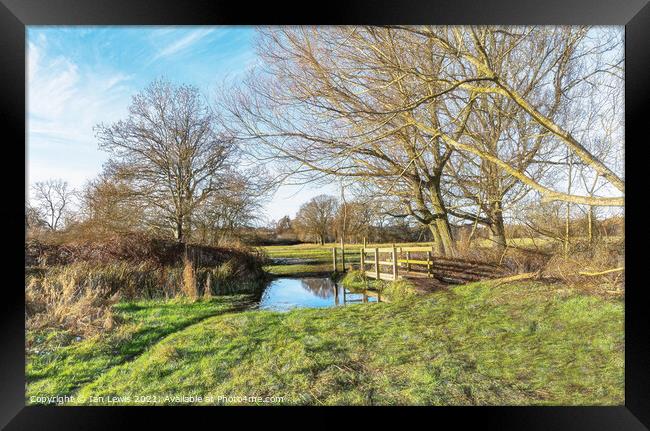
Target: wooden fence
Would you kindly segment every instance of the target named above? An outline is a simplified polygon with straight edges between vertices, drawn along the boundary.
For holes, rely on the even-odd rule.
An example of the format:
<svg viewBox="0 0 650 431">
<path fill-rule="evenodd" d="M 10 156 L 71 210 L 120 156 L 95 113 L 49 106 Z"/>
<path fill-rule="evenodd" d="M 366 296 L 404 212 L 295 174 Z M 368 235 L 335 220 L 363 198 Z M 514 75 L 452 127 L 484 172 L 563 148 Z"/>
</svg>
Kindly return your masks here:
<svg viewBox="0 0 650 431">
<path fill-rule="evenodd" d="M 354 249 L 353 254 L 359 251 L 359 257 L 353 264 L 344 245 L 339 248 L 332 248 L 334 272 L 339 270 L 337 262 L 341 261 L 343 271 L 357 265 L 360 271 L 370 278 L 392 281 L 405 277 L 432 278 L 445 283 L 457 284 L 499 277 L 510 274 L 507 269 L 494 263 L 477 261 L 454 257 L 447 257 L 436 255 L 433 246 L 409 246 L 369 247 L 365 244 L 359 249 Z"/>
<path fill-rule="evenodd" d="M 433 248 L 423 246 L 401 247 L 392 246 L 381 248 L 377 247 L 371 248 L 362 248 L 360 252 L 360 270 L 368 277 L 377 279 L 393 281 L 401 278 L 400 271 L 413 272 L 420 272 L 426 274 L 430 278 L 433 261 Z M 413 254 L 421 256 L 418 258 L 413 258 Z M 370 256 L 370 261 L 366 258 Z"/>
<path fill-rule="evenodd" d="M 433 260 L 433 248 L 430 246 L 422 246 L 400 247 L 396 246 L 386 247 L 368 247 L 364 245 L 359 251 L 359 269 L 368 277 L 377 279 L 393 281 L 401 278 L 400 271 L 415 272 L 419 272 L 431 276 Z M 333 269 L 336 273 L 339 269 L 338 261 L 342 263 L 342 270 L 345 271 L 346 267 L 346 253 L 345 246 L 343 243 L 340 248 L 332 248 L 332 255 Z M 414 258 L 414 255 L 419 255 L 419 258 Z"/>
</svg>

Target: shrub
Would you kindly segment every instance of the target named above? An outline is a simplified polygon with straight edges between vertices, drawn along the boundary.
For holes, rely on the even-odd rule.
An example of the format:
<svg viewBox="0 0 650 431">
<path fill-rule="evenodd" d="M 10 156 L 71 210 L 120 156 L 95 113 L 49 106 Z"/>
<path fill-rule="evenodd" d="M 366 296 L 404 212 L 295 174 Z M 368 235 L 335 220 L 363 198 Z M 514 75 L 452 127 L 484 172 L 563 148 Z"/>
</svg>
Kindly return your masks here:
<svg viewBox="0 0 650 431">
<path fill-rule="evenodd" d="M 399 280 L 385 283 L 381 291 L 382 294 L 387 296 L 391 301 L 398 301 L 404 299 L 409 298 L 417 294 L 417 292 L 412 284 L 406 280 L 401 279 Z"/>
<path fill-rule="evenodd" d="M 347 272 L 341 281 L 342 286 L 348 289 L 352 290 L 365 289 L 367 282 L 366 278 L 361 271 L 357 270 L 352 270 Z"/>
<path fill-rule="evenodd" d="M 186 254 L 198 267 L 210 267 L 219 265 L 231 259 L 235 259 L 238 265 L 243 265 L 253 271 L 255 266 L 261 266 L 260 261 L 264 258 L 260 250 L 241 247 L 212 247 L 193 244 L 184 244 L 169 240 L 154 238 L 141 234 L 134 234 L 125 235 L 114 235 L 109 237 L 97 239 L 68 240 L 64 241 L 60 238 L 54 237 L 48 237 L 46 241 L 33 238 L 25 241 L 25 256 L 26 266 L 41 266 L 66 265 L 78 262 L 91 262 L 95 264 L 103 264 L 117 262 L 128 262 L 135 264 L 146 262 L 158 267 L 182 265 Z"/>
</svg>

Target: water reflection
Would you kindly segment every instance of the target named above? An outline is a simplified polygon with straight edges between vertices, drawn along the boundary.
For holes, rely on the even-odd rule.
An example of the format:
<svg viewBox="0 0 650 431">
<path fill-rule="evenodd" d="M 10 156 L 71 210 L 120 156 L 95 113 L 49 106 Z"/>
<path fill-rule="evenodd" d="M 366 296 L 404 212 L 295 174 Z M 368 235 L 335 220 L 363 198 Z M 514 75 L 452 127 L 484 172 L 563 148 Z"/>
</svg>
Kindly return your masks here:
<svg viewBox="0 0 650 431">
<path fill-rule="evenodd" d="M 300 279 L 302 287 L 318 297 L 326 299 L 332 297 L 335 286 L 333 281 L 329 278 L 304 278 Z"/>
<path fill-rule="evenodd" d="M 377 292 L 368 291 L 352 292 L 335 283 L 329 278 L 313 278 L 279 278 L 272 281 L 263 292 L 258 309 L 285 311 L 294 308 L 324 308 L 345 305 L 355 303 L 367 303 L 382 302 Z"/>
</svg>

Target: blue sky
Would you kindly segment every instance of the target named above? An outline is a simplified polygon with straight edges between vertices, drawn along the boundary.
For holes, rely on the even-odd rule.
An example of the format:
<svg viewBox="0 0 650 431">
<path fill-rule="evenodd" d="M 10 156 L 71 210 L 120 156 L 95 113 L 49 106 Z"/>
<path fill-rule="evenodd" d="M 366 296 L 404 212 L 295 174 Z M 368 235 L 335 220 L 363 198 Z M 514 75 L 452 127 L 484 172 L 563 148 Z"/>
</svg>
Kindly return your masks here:
<svg viewBox="0 0 650 431">
<path fill-rule="evenodd" d="M 51 178 L 62 178 L 77 188 L 99 173 L 107 155 L 98 150 L 92 127 L 99 122 L 109 123 L 125 117 L 131 97 L 155 78 L 163 76 L 171 80 L 195 85 L 209 97 L 213 97 L 216 87 L 225 81 L 238 80 L 256 61 L 254 42 L 255 30 L 251 27 L 176 26 L 172 27 L 88 27 L 32 26 L 27 30 L 28 116 L 28 178 L 30 183 Z M 285 214 L 294 215 L 301 204 L 329 188 L 296 187 L 286 186 L 281 188 L 266 206 L 267 219 L 277 219 Z"/>
</svg>

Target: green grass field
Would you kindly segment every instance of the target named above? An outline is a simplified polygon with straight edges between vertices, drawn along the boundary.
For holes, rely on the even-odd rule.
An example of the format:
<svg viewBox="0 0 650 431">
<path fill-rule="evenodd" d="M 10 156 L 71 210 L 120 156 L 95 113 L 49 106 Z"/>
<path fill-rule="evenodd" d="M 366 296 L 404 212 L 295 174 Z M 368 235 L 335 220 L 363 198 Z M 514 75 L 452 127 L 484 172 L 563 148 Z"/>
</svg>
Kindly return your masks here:
<svg viewBox="0 0 650 431">
<path fill-rule="evenodd" d="M 555 286 L 530 282 L 491 288 L 484 284 L 474 284 L 388 303 L 353 305 L 331 309 L 300 309 L 285 313 L 261 311 L 236 312 L 246 297 L 221 297 L 212 301 L 122 304 L 117 309 L 126 323 L 114 334 L 73 343 L 54 333 L 44 339 L 32 333 L 33 348 L 28 353 L 28 403 L 30 395 L 74 395 L 78 404 L 109 403 L 109 396 L 122 397 L 118 404 L 181 404 L 174 396 L 202 396 L 204 403 L 242 404 L 240 397 L 262 397 L 254 401 L 263 404 L 266 397 L 281 404 L 370 404 L 497 405 L 528 404 L 621 405 L 624 399 L 624 355 L 623 302 L 570 293 Z"/>
<path fill-rule="evenodd" d="M 113 307 L 116 317 L 121 323 L 115 331 L 78 341 L 68 333 L 56 330 L 34 331 L 27 331 L 27 361 L 26 372 L 27 390 L 26 397 L 37 396 L 53 397 L 73 394 L 78 387 L 97 378 L 101 374 L 116 366 L 130 361 L 140 356 L 149 348 L 170 334 L 179 331 L 208 317 L 240 310 L 248 305 L 252 297 L 245 295 L 218 296 L 209 301 L 190 302 L 179 300 L 166 301 L 158 300 L 120 303 Z"/>
</svg>

